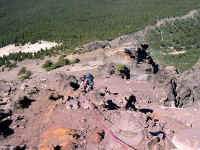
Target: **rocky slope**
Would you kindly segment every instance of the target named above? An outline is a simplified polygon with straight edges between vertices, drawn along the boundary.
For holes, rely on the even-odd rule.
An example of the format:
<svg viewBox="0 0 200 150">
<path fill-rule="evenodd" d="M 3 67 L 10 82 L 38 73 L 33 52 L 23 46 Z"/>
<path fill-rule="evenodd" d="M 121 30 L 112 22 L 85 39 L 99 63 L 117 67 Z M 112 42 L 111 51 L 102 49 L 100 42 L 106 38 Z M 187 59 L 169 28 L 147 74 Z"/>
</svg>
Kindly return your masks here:
<svg viewBox="0 0 200 150">
<path fill-rule="evenodd" d="M 200 149 L 200 117 L 199 94 L 200 80 L 200 60 L 192 69 L 181 74 L 172 65 L 165 68 L 155 63 L 149 54 L 148 45 L 139 43 L 138 41 L 144 41 L 145 33 L 154 28 L 169 21 L 174 21 L 176 18 L 161 20 L 154 26 L 147 27 L 143 30 L 133 34 L 122 36 L 111 41 L 97 41 L 84 45 L 82 49 L 90 49 L 89 53 L 66 56 L 68 59 L 79 58 L 80 62 L 77 64 L 66 66 L 47 72 L 40 67 L 46 60 L 25 60 L 24 62 L 18 63 L 19 67 L 12 70 L 0 69 L 0 150 L 10 149 L 21 150 L 110 150 L 194 150 Z M 86 73 L 91 73 L 94 77 L 94 89 L 86 94 L 80 90 L 80 77 Z M 20 67 L 25 67 L 33 72 L 32 78 L 21 81 L 17 75 Z M 182 18 L 193 16 L 197 11 L 193 11 Z"/>
<path fill-rule="evenodd" d="M 200 120 L 198 116 L 200 115 L 198 102 L 199 92 L 199 62 L 193 69 L 182 74 L 178 74 L 175 68 L 171 67 L 163 68 L 154 62 L 148 53 L 148 46 L 144 44 L 140 45 L 136 44 L 135 46 L 112 48 L 105 47 L 102 49 L 97 49 L 89 53 L 73 56 L 81 59 L 80 63 L 72 66 L 67 66 L 48 72 L 41 70 L 37 71 L 38 66 L 32 63 L 31 68 L 36 70 L 30 79 L 22 81 L 18 80 L 14 75 L 18 70 L 5 71 L 0 73 L 0 149 L 27 149 L 52 150 L 56 149 L 69 150 L 92 150 L 132 149 L 143 150 L 160 150 L 185 149 L 184 146 L 194 150 L 199 148 L 199 139 L 194 137 L 199 137 Z M 86 73 L 90 73 L 94 75 L 94 79 L 95 85 L 93 90 L 86 94 L 81 92 L 79 88 L 80 82 L 80 77 Z M 186 132 L 190 132 L 190 137 L 187 136 Z M 186 141 L 182 140 L 181 136 L 185 137 Z M 187 107 L 183 109 L 179 109 L 179 107 Z M 27 68 L 31 64 L 27 63 Z M 191 136 L 194 136 L 191 141 Z"/>
</svg>

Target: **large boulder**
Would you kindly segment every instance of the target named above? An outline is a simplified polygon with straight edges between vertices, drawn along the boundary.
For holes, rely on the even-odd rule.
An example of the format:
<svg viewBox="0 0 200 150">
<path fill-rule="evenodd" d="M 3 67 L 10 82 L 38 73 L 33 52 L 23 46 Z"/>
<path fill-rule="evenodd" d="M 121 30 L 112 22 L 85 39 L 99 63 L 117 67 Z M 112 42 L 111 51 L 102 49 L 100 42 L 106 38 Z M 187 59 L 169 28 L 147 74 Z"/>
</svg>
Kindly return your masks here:
<svg viewBox="0 0 200 150">
<path fill-rule="evenodd" d="M 39 94 L 40 90 L 40 89 L 33 84 L 29 83 L 23 83 L 20 88 L 21 91 L 23 91 L 23 93 L 30 96 L 30 97 L 35 95 Z"/>
<path fill-rule="evenodd" d="M 170 104 L 174 105 L 175 107 L 179 107 L 179 108 L 183 107 L 187 107 L 199 102 L 200 96 L 200 62 L 198 62 L 192 69 L 185 72 L 177 76 L 169 76 L 168 79 L 168 84 L 166 84 L 168 94 L 167 98 L 164 102 L 164 105 L 167 106 L 171 106 Z"/>
<path fill-rule="evenodd" d="M 14 110 L 15 104 L 15 100 L 13 98 L 14 94 L 16 94 L 16 86 L 13 82 L 9 82 L 2 80 L 0 80 L 0 119 L 1 117 L 4 113 L 7 114 L 11 114 Z"/>
<path fill-rule="evenodd" d="M 3 120 L 0 120 L 0 138 L 3 137 L 5 138 L 6 137 L 14 133 L 14 130 L 10 128 L 11 123 L 12 125 L 12 120 L 8 118 L 5 118 L 11 114 L 2 114 L 1 112 L 1 119 Z"/>
<path fill-rule="evenodd" d="M 5 96 L 7 94 L 8 95 L 11 89 L 11 88 L 8 82 L 4 81 L 5 80 L 0 80 L 0 93 L 1 95 L 0 96 Z"/>
<path fill-rule="evenodd" d="M 198 62 L 192 69 L 183 73 L 178 80 L 177 85 L 177 87 L 176 106 L 179 107 L 191 106 L 194 103 L 198 103 L 200 98 L 200 63 Z"/>
<path fill-rule="evenodd" d="M 106 47 L 110 48 L 110 44 L 109 41 L 94 41 L 96 42 L 91 42 L 87 44 L 84 45 L 83 48 L 89 50 L 94 51 L 92 50 L 96 50 L 100 48 L 108 48 Z"/>
<path fill-rule="evenodd" d="M 67 91 L 65 90 L 69 89 L 74 91 L 78 89 L 79 87 L 78 79 L 76 77 L 72 75 L 68 75 L 64 73 L 56 73 L 56 81 L 58 85 L 57 84 L 58 88 L 59 88 L 64 91 Z M 55 88 L 55 85 L 54 86 Z"/>
<path fill-rule="evenodd" d="M 182 130 L 178 133 L 175 134 L 172 140 L 173 143 L 178 149 L 183 150 L 199 150 L 200 148 L 200 129 L 189 128 L 191 129 L 186 129 Z"/>
<path fill-rule="evenodd" d="M 130 145 L 130 147 L 136 147 L 142 143 L 144 139 L 144 127 L 140 125 L 139 119 L 136 113 L 135 114 L 129 113 L 125 112 L 127 111 L 122 111 L 120 114 L 119 119 L 116 120 L 111 128 L 111 129 L 113 132 L 120 140 L 128 145 Z M 113 139 L 111 139 L 112 141 L 109 142 L 107 146 L 107 149 L 119 149 L 119 145 L 118 145 L 114 143 L 113 144 Z"/>
<path fill-rule="evenodd" d="M 11 112 L 10 111 L 2 110 L 0 108 L 0 121 L 3 120 L 3 119 L 9 117 L 7 116 L 11 116 Z"/>
<path fill-rule="evenodd" d="M 108 78 L 109 77 L 112 75 L 116 75 L 119 76 L 124 79 L 130 79 L 130 70 L 126 65 L 118 63 L 117 64 L 115 63 L 111 63 L 103 65 L 98 68 L 100 72 L 101 70 L 101 72 L 103 71 L 104 76 Z"/>
<path fill-rule="evenodd" d="M 177 93 L 176 92 L 177 84 L 176 83 L 176 79 L 172 79 L 174 78 L 170 79 L 169 83 L 168 81 L 166 88 L 167 87 L 166 89 L 167 93 L 167 97 L 163 102 L 164 106 L 171 107 L 175 107 Z"/>
<path fill-rule="evenodd" d="M 146 44 L 142 44 L 136 48 L 125 48 L 124 53 L 125 53 L 130 56 L 130 57 L 133 61 L 136 66 L 134 66 L 130 67 L 131 71 L 135 72 L 135 70 L 139 70 L 141 72 L 149 74 L 153 74 L 157 73 L 159 69 L 157 64 L 154 61 L 147 50 L 148 49 L 148 45 Z M 140 69 L 137 69 L 138 68 Z"/>
</svg>

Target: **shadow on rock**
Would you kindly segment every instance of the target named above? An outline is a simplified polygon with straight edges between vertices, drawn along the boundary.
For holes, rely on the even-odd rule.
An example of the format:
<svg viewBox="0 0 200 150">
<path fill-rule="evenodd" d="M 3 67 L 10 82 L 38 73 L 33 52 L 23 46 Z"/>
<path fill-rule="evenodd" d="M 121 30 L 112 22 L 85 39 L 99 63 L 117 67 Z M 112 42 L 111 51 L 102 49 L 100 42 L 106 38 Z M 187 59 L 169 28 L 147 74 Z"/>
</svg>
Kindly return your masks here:
<svg viewBox="0 0 200 150">
<path fill-rule="evenodd" d="M 6 137 L 13 134 L 14 132 L 14 130 L 9 127 L 12 123 L 12 120 L 4 120 L 6 121 L 1 121 L 0 124 L 0 135 L 3 135 L 1 136 Z"/>
<path fill-rule="evenodd" d="M 149 133 L 153 136 L 157 136 L 162 135 L 162 139 L 165 139 L 166 138 L 166 134 L 162 131 L 158 131 L 156 132 L 151 132 Z"/>
<path fill-rule="evenodd" d="M 58 145 L 54 147 L 54 150 L 61 150 L 61 146 Z"/>
<path fill-rule="evenodd" d="M 111 101 L 113 100 L 108 100 L 106 105 L 104 105 L 104 109 L 105 108 L 108 110 L 116 110 L 120 108 L 120 107 L 116 105 L 116 104 Z"/>
<path fill-rule="evenodd" d="M 60 93 L 54 92 L 52 92 L 49 97 L 49 100 L 56 101 L 60 99 L 63 99 L 64 97 L 65 96 L 58 94 Z"/>
<path fill-rule="evenodd" d="M 136 97 L 133 95 L 131 95 L 127 100 L 126 96 L 125 98 L 127 102 L 125 108 L 127 110 L 131 110 L 136 111 L 137 109 L 135 106 L 136 101 Z"/>
<path fill-rule="evenodd" d="M 70 86 L 74 89 L 72 90 L 76 90 L 79 89 L 80 85 L 79 84 L 74 82 L 70 82 Z"/>
<path fill-rule="evenodd" d="M 143 109 L 139 109 L 139 111 L 145 114 L 149 113 L 153 113 L 153 110 L 151 109 L 145 108 L 141 108 Z"/>
<path fill-rule="evenodd" d="M 0 120 L 5 119 L 3 118 L 7 118 L 7 117 L 12 115 L 11 111 L 5 112 L 4 110 L 0 110 Z"/>
<path fill-rule="evenodd" d="M 25 109 L 29 108 L 29 107 L 32 103 L 33 102 L 36 100 L 31 99 L 26 96 L 22 97 L 24 98 L 20 98 L 19 103 L 18 103 L 20 108 Z"/>
<path fill-rule="evenodd" d="M 124 79 L 125 78 L 126 79 L 130 79 L 130 71 L 125 65 L 123 70 L 120 70 L 121 77 Z"/>
<path fill-rule="evenodd" d="M 26 145 L 22 146 L 18 146 L 13 149 L 15 150 L 26 150 Z"/>
</svg>

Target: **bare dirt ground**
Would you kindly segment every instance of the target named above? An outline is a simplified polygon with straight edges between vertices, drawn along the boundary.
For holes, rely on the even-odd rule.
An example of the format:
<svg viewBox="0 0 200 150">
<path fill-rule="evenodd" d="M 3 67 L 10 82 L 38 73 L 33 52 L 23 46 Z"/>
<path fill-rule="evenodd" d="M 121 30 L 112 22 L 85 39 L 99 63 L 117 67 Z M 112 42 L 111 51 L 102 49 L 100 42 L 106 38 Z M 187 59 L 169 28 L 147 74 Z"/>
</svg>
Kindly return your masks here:
<svg viewBox="0 0 200 150">
<path fill-rule="evenodd" d="M 186 51 L 178 51 L 174 50 L 174 51 L 169 53 L 169 54 L 174 55 L 184 54 Z"/>
<path fill-rule="evenodd" d="M 63 102 L 63 100 L 53 101 L 49 100 L 49 95 L 51 91 L 45 90 L 40 92 L 40 94 L 34 97 L 35 101 L 26 109 L 20 109 L 15 112 L 14 116 L 23 116 L 22 121 L 16 121 L 9 127 L 14 129 L 14 134 L 9 136 L 6 138 L 0 140 L 2 145 L 26 145 L 28 149 L 44 149 L 39 147 L 42 142 L 42 135 L 48 131 L 55 131 L 58 129 L 71 129 L 79 131 L 85 138 L 79 142 L 79 149 L 109 149 L 107 150 L 116 149 L 124 149 L 112 136 L 100 122 L 96 118 L 91 108 L 86 109 L 81 107 L 81 108 L 74 110 L 69 110 Z M 119 127 L 117 126 L 119 119 L 121 124 L 124 122 L 124 130 L 128 130 L 129 123 L 128 123 L 126 118 L 130 115 L 136 116 L 131 125 L 137 125 L 138 119 L 142 126 L 146 125 L 145 119 L 148 115 L 142 111 L 129 111 L 124 108 L 126 104 L 125 96 L 126 98 L 133 94 L 136 98 L 136 103 L 135 105 L 138 110 L 153 111 L 152 115 L 154 114 L 160 123 L 164 124 L 166 135 L 169 140 L 172 139 L 171 135 L 179 132 L 186 128 L 200 128 L 200 120 L 198 116 L 200 115 L 199 106 L 182 109 L 162 107 L 158 102 L 165 96 L 162 88 L 150 81 L 138 81 L 134 79 L 126 80 L 122 79 L 119 77 L 115 76 L 108 78 L 101 77 L 96 70 L 85 71 L 92 73 L 95 77 L 95 83 L 94 90 L 104 89 L 106 86 L 111 93 L 119 93 L 116 95 L 107 95 L 97 100 L 97 103 L 104 103 L 110 99 L 116 104 L 121 107 L 119 110 L 108 110 L 102 107 L 102 105 L 97 105 L 98 109 L 97 113 L 99 118 L 103 121 L 107 128 L 114 132 L 118 137 L 123 138 L 121 134 L 118 133 Z M 48 80 L 44 84 L 40 84 L 40 87 L 54 88 L 59 93 L 63 95 L 66 94 L 58 87 L 54 77 L 54 72 L 48 74 L 48 77 L 44 75 L 43 79 Z M 89 138 L 93 131 L 96 127 L 105 131 L 104 139 L 99 143 L 96 141 Z M 145 138 L 142 133 L 142 138 L 138 141 L 131 136 L 127 139 L 125 138 L 125 143 L 132 139 L 131 142 L 137 144 L 133 146 L 139 150 L 145 149 L 143 141 Z M 86 101 L 91 98 L 91 94 L 89 93 L 79 98 L 79 102 Z M 55 143 L 47 142 L 48 148 L 46 149 L 52 149 L 54 143 L 54 146 L 62 144 L 55 140 Z M 36 83 L 41 77 L 26 82 L 27 86 L 31 84 L 36 85 Z M 86 72 L 72 72 L 78 78 Z M 173 149 L 174 146 L 168 143 L 168 148 L 166 145 L 165 149 Z M 127 146 L 125 146 L 129 149 L 134 149 Z M 142 127 L 139 127 L 143 132 Z M 80 91 L 76 92 L 80 94 Z M 126 131 L 127 133 L 131 131 Z M 50 134 L 49 138 L 51 138 Z"/>
</svg>

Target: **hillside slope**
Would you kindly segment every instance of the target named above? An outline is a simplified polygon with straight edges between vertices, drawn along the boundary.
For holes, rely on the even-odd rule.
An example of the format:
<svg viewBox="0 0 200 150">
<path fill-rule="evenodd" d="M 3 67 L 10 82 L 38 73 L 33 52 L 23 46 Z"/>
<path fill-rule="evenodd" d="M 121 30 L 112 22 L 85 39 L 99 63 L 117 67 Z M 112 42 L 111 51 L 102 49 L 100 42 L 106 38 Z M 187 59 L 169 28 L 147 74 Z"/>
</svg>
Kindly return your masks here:
<svg viewBox="0 0 200 150">
<path fill-rule="evenodd" d="M 147 25 L 154 24 L 156 20 L 167 17 L 183 15 L 190 10 L 195 9 L 200 7 L 200 3 L 199 0 L 169 0 L 165 1 L 161 0 L 109 0 L 67 0 L 60 0 L 59 2 L 55 0 L 44 0 L 40 1 L 30 0 L 29 1 L 23 0 L 18 1 L 14 0 L 0 0 L 0 40 L 0 46 L 4 46 L 10 43 L 25 43 L 29 41 L 34 42 L 38 40 L 63 41 L 64 43 L 63 49 L 71 48 L 75 46 L 79 46 L 90 41 L 107 39 L 111 39 L 120 35 L 137 31 L 143 28 Z"/>
</svg>

